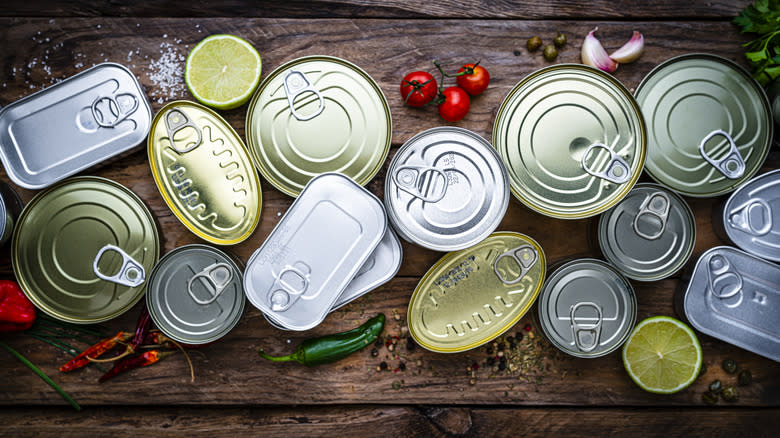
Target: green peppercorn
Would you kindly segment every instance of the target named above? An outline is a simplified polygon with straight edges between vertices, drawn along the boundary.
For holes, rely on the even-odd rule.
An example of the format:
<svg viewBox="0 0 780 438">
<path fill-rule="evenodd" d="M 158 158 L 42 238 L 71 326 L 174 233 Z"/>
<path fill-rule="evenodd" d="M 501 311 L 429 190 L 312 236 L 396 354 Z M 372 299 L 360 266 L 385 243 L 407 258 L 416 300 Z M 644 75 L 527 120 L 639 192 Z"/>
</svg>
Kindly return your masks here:
<svg viewBox="0 0 780 438">
<path fill-rule="evenodd" d="M 724 371 L 725 371 L 729 374 L 733 374 L 736 373 L 738 367 L 736 361 L 733 361 L 735 360 L 728 358 L 730 359 L 725 359 L 722 363 L 722 367 Z"/>
<path fill-rule="evenodd" d="M 544 51 L 543 54 L 545 59 L 550 62 L 556 59 L 558 55 L 557 49 L 556 49 L 554 45 L 550 44 L 549 44 L 544 47 Z"/>
<path fill-rule="evenodd" d="M 527 49 L 532 52 L 535 51 L 541 47 L 543 43 L 540 37 L 536 36 L 533 37 L 528 39 L 527 44 Z"/>
<path fill-rule="evenodd" d="M 707 392 L 702 395 L 702 401 L 708 405 L 712 405 L 716 404 L 718 399 L 716 394 L 714 394 L 711 392 Z"/>
<path fill-rule="evenodd" d="M 553 40 L 555 46 L 560 48 L 561 47 L 567 42 L 567 39 L 565 35 L 559 31 L 557 35 Z"/>
<path fill-rule="evenodd" d="M 722 391 L 722 384 L 720 380 L 714 380 L 709 386 L 709 391 L 713 394 L 717 395 L 718 394 Z"/>
<path fill-rule="evenodd" d="M 721 394 L 721 398 L 722 397 L 724 401 L 731 402 L 736 401 L 738 398 L 738 392 L 736 388 L 731 386 L 729 386 L 724 388 Z"/>
<path fill-rule="evenodd" d="M 402 384 L 398 381 L 393 381 L 392 386 L 393 389 L 395 390 L 399 390 L 402 386 Z"/>
<path fill-rule="evenodd" d="M 748 370 L 743 370 L 739 373 L 738 378 L 738 384 L 741 386 L 749 385 L 752 381 L 752 373 Z"/>
</svg>

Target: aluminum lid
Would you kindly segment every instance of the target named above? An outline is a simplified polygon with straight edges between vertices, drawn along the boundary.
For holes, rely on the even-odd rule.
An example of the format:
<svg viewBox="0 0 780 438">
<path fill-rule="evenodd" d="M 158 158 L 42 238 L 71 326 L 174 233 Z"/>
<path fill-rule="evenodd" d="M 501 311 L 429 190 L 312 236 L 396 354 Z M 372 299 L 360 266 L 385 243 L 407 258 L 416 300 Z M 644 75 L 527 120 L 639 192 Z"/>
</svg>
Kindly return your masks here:
<svg viewBox="0 0 780 438">
<path fill-rule="evenodd" d="M 629 192 L 639 177 L 645 160 L 646 130 L 641 113 L 634 99 L 625 87 L 611 75 L 584 65 L 562 64 L 544 68 L 529 75 L 512 89 L 498 110 L 493 131 L 493 143 L 506 166 L 513 194 L 524 204 L 533 210 L 551 217 L 570 219 L 589 217 L 602 212 L 615 205 Z"/>
<path fill-rule="evenodd" d="M 619 348 L 628 337 L 636 322 L 636 298 L 631 284 L 613 267 L 602 261 L 594 259 L 579 259 L 567 263 L 555 270 L 545 283 L 539 298 L 538 305 L 540 324 L 547 338 L 557 347 L 567 353 L 577 357 L 590 358 L 603 356 Z"/>
<path fill-rule="evenodd" d="M 119 64 L 102 63 L 0 109 L 0 158 L 8 175 L 15 184 L 30 189 L 40 189 L 139 145 L 148 135 L 151 123 L 151 109 L 142 88 L 131 71 Z"/>
<path fill-rule="evenodd" d="M 12 261 L 15 275 L 26 295 L 39 309 L 60 320 L 76 323 L 96 323 L 114 318 L 129 309 L 143 296 L 145 278 L 158 260 L 160 243 L 154 218 L 140 199 L 128 189 L 113 181 L 95 177 L 75 177 L 57 184 L 35 196 L 23 210 L 13 236 Z"/>
<path fill-rule="evenodd" d="M 768 100 L 763 90 L 742 67 L 725 58 L 707 54 L 691 54 L 672 58 L 659 65 L 646 76 L 636 90 L 636 98 L 645 116 L 648 127 L 648 156 L 646 166 L 647 173 L 657 182 L 681 194 L 696 197 L 712 197 L 732 191 L 758 171 L 765 159 L 773 140 L 773 125 Z"/>
<path fill-rule="evenodd" d="M 780 263 L 780 170 L 775 170 L 753 178 L 739 188 L 729 197 L 724 206 L 721 219 L 727 236 L 736 246 L 754 255 Z"/>
<path fill-rule="evenodd" d="M 692 254 L 696 236 L 696 227 L 693 213 L 685 201 L 674 193 L 655 184 L 643 183 L 636 186 L 618 205 L 601 215 L 598 228 L 598 237 L 601 250 L 606 260 L 627 277 L 642 281 L 653 281 L 669 277 L 683 267 Z"/>
<path fill-rule="evenodd" d="M 241 319 L 245 306 L 242 270 L 233 258 L 218 249 L 205 245 L 193 244 L 176 248 L 164 256 L 156 265 L 147 282 L 146 299 L 150 314 L 156 326 L 167 336 L 177 341 L 188 344 L 202 344 L 215 341 L 227 334 Z"/>
<path fill-rule="evenodd" d="M 246 138 L 255 164 L 265 178 L 279 190 L 291 196 L 297 196 L 310 179 L 325 172 L 337 172 L 347 175 L 362 186 L 369 182 L 383 166 L 390 147 L 392 128 L 390 112 L 386 98 L 377 84 L 365 71 L 345 60 L 326 56 L 309 56 L 290 61 L 277 68 L 262 82 L 249 105 L 246 121 Z"/>
<path fill-rule="evenodd" d="M 407 141 L 395 155 L 388 169 L 385 184 L 384 198 L 389 217 L 399 235 L 408 241 L 436 251 L 452 251 L 467 248 L 481 241 L 497 228 L 508 207 L 509 191 L 506 171 L 500 159 L 490 144 L 478 135 L 468 130 L 456 127 L 438 127 L 421 132 Z"/>
</svg>

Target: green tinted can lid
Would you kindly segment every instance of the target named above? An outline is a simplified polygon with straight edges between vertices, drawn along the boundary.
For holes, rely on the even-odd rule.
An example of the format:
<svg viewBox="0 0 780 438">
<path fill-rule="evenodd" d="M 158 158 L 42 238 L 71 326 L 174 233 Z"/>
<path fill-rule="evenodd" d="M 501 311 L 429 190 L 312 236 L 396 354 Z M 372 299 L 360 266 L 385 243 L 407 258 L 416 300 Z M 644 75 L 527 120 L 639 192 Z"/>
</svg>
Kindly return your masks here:
<svg viewBox="0 0 780 438">
<path fill-rule="evenodd" d="M 634 98 L 622 84 L 609 74 L 584 65 L 562 64 L 541 69 L 526 77 L 511 90 L 499 108 L 493 130 L 493 143 L 507 167 L 512 193 L 528 207 L 540 213 L 557 218 L 572 219 L 588 217 L 602 212 L 613 206 L 629 192 L 639 177 L 645 158 L 646 131 L 643 119 Z"/>
<path fill-rule="evenodd" d="M 655 68 L 645 77 L 636 90 L 636 97 L 648 125 L 648 154 L 646 170 L 655 181 L 685 196 L 704 197 L 716 196 L 732 191 L 755 174 L 763 163 L 773 140 L 773 124 L 768 100 L 763 90 L 744 69 L 726 58 L 708 54 L 690 54 L 669 59 Z"/>
<path fill-rule="evenodd" d="M 15 275 L 26 295 L 39 309 L 60 320 L 76 323 L 94 323 L 108 320 L 123 313 L 134 305 L 144 294 L 143 283 L 159 257 L 159 238 L 154 218 L 140 199 L 128 189 L 113 181 L 95 177 L 76 177 L 61 182 L 36 195 L 24 209 L 14 233 L 12 259 Z"/>
<path fill-rule="evenodd" d="M 695 242 L 696 232 L 695 219 L 689 206 L 682 198 L 670 191 L 655 184 L 644 183 L 638 185 L 616 206 L 603 214 L 599 219 L 598 237 L 601 250 L 606 260 L 627 277 L 642 281 L 653 281 L 668 277 L 683 267 L 692 254 Z"/>
<path fill-rule="evenodd" d="M 367 73 L 352 63 L 335 57 L 309 56 L 290 61 L 275 69 L 260 85 L 250 104 L 246 119 L 246 133 L 248 145 L 256 166 L 270 183 L 286 194 L 297 197 L 308 181 L 317 175 L 328 172 L 337 172 L 350 177 L 362 186 L 373 178 L 383 165 L 390 147 L 392 128 L 390 112 L 386 98 L 377 84 Z"/>
<path fill-rule="evenodd" d="M 150 314 L 158 328 L 169 337 L 177 341 L 189 344 L 202 344 L 215 341 L 227 334 L 241 319 L 245 306 L 242 270 L 233 258 L 218 249 L 206 245 L 192 244 L 177 248 L 165 255 L 155 267 L 148 281 L 146 297 Z"/>
</svg>

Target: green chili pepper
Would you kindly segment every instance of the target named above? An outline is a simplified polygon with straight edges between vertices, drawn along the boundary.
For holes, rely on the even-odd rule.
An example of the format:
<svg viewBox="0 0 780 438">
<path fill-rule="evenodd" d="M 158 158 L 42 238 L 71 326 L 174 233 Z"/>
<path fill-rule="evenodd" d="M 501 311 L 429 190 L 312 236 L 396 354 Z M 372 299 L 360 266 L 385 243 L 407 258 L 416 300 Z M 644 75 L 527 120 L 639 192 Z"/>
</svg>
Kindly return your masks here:
<svg viewBox="0 0 780 438">
<path fill-rule="evenodd" d="M 261 348 L 258 353 L 265 359 L 276 362 L 296 361 L 307 366 L 314 366 L 338 361 L 363 348 L 374 343 L 383 330 L 385 319 L 384 314 L 380 314 L 366 321 L 363 325 L 352 330 L 307 340 L 298 346 L 295 353 L 285 356 L 276 357 L 268 355 Z"/>
</svg>

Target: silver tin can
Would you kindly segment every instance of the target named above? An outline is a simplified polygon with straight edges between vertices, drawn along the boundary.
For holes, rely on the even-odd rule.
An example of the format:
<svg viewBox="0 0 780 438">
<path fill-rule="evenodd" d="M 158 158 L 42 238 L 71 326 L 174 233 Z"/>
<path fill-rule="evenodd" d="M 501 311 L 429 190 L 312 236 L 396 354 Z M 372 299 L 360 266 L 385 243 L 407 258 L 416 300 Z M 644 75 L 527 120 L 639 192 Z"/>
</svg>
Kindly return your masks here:
<svg viewBox="0 0 780 438">
<path fill-rule="evenodd" d="M 310 180 L 302 192 L 263 244 L 249 259 L 244 279 L 244 288 L 250 302 L 284 328 L 301 331 L 315 327 L 322 321 L 382 239 L 387 227 L 387 220 L 383 206 L 375 196 L 346 176 L 334 173 L 325 173 Z"/>
<path fill-rule="evenodd" d="M 0 247 L 4 246 L 11 238 L 15 226 L 17 222 L 18 217 L 22 210 L 22 202 L 17 193 L 9 185 L 4 182 L 0 181 Z"/>
<path fill-rule="evenodd" d="M 421 132 L 406 142 L 395 155 L 387 172 L 384 197 L 388 215 L 395 229 L 403 239 L 429 249 L 440 251 L 453 251 L 470 247 L 484 239 L 497 228 L 507 209 L 509 198 L 509 184 L 506 170 L 499 156 L 490 143 L 471 131 L 455 127 L 438 127 Z"/>
<path fill-rule="evenodd" d="M 245 302 L 242 273 L 243 267 L 239 260 L 216 248 L 200 244 L 191 244 L 174 249 L 163 257 L 155 266 L 146 284 L 146 297 L 148 309 L 155 324 L 165 335 L 179 342 L 194 345 L 210 343 L 223 337 L 238 324 L 244 312 Z"/>
<path fill-rule="evenodd" d="M 10 179 L 20 186 L 30 189 L 40 189 L 105 160 L 132 149 L 142 143 L 149 133 L 151 122 L 151 109 L 144 92 L 132 72 L 119 64 L 103 63 L 73 76 L 59 83 L 17 101 L 0 110 L 0 159 Z"/>
<path fill-rule="evenodd" d="M 722 246 L 713 248 L 702 254 L 692 270 L 683 276 L 676 297 L 677 311 L 687 319 L 694 328 L 701 332 L 768 358 L 780 362 L 780 308 L 777 304 L 780 300 L 780 266 L 766 261 L 734 248 Z"/>
<path fill-rule="evenodd" d="M 694 249 L 696 234 L 696 227 L 693 213 L 687 203 L 678 195 L 656 184 L 643 183 L 636 186 L 618 205 L 601 215 L 598 228 L 598 238 L 600 249 L 606 260 L 627 277 L 641 281 L 653 281 L 667 278 L 683 267 L 689 259 Z"/>
<path fill-rule="evenodd" d="M 567 263 L 559 267 L 546 280 L 538 300 L 538 313 L 541 327 L 546 336 L 557 348 L 576 357 L 591 358 L 603 356 L 619 348 L 628 337 L 636 322 L 636 298 L 631 284 L 612 266 L 602 261 L 594 259 L 579 259 Z"/>
<path fill-rule="evenodd" d="M 728 239 L 736 246 L 749 253 L 776 262 L 780 262 L 780 170 L 775 170 L 753 178 L 738 189 L 730 196 L 719 212 L 720 216 L 715 218 L 714 223 L 721 226 Z"/>
</svg>

